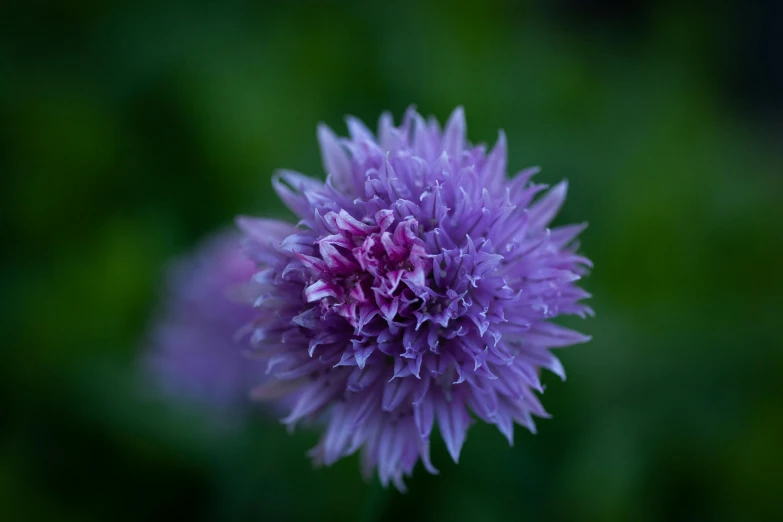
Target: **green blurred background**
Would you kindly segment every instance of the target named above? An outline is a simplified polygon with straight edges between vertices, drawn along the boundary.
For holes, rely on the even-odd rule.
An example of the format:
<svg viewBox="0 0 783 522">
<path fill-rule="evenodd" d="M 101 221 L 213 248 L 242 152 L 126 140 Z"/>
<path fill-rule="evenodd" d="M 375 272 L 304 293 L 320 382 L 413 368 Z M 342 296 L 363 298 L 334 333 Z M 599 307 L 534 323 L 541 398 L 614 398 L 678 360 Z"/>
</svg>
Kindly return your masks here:
<svg viewBox="0 0 783 522">
<path fill-rule="evenodd" d="M 0 212 L 5 245 L 0 280 L 4 346 L 0 356 L 0 519 L 5 520 L 293 520 L 445 520 L 704 521 L 783 520 L 783 354 L 779 324 L 783 311 L 780 271 L 783 254 L 783 41 L 780 36 L 781 4 L 596 1 L 483 2 L 449 7 L 427 3 L 222 2 L 141 1 L 113 3 L 88 0 L 57 5 L 34 2 L 5 7 L 0 34 Z M 289 216 L 270 190 L 271 171 L 282 166 L 321 175 L 314 128 L 322 120 L 344 133 L 343 114 L 351 113 L 373 124 L 384 109 L 399 117 L 410 103 L 442 120 L 460 103 L 465 106 L 472 141 L 494 141 L 499 126 L 508 132 L 511 170 L 542 164 L 541 181 L 570 180 L 571 196 L 558 222 L 589 221 L 582 248 L 597 266 L 587 282 L 598 317 L 577 326 L 595 337 L 592 343 L 560 352 L 570 378 L 564 384 L 550 374 L 544 403 L 555 418 L 539 422 L 538 436 L 518 428 L 515 448 L 490 426 L 473 426 L 458 466 L 450 463 L 442 442 L 434 443 L 435 477 L 418 468 L 405 496 L 362 481 L 356 457 L 315 471 L 304 454 L 318 436 L 304 429 L 290 437 L 276 421 L 257 411 L 248 422 L 227 425 L 201 413 L 180 410 L 152 398 L 138 377 L 139 340 L 157 303 L 163 264 L 242 213 Z"/>
</svg>

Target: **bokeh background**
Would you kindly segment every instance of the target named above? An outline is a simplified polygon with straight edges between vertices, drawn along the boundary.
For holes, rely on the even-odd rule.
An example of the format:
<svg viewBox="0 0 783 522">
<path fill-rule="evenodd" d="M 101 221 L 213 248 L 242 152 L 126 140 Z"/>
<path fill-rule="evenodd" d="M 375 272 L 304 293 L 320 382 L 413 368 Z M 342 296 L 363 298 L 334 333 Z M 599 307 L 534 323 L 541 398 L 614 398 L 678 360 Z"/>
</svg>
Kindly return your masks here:
<svg viewBox="0 0 783 522">
<path fill-rule="evenodd" d="M 448 6 L 425 2 L 197 2 L 166 0 L 111 3 L 86 0 L 56 5 L 34 2 L 5 6 L 0 34 L 0 212 L 4 239 L 0 282 L 3 341 L 0 366 L 0 520 L 120 520 L 450 520 L 696 521 L 783 520 L 783 354 L 779 321 L 783 316 L 783 58 L 781 3 L 554 0 L 517 4 L 495 1 Z M 450 462 L 441 441 L 432 450 L 439 477 L 418 468 L 405 496 L 361 480 L 356 457 L 316 471 L 304 455 L 318 435 L 305 429 L 289 436 L 276 420 L 257 408 L 242 422 L 157 401 L 139 374 L 140 340 L 158 304 L 164 265 L 242 213 L 289 216 L 270 190 L 270 174 L 280 166 L 321 175 L 314 125 L 322 120 L 344 133 L 343 114 L 351 113 L 373 124 L 384 109 L 399 117 L 410 103 L 442 120 L 459 103 L 465 106 L 471 140 L 493 142 L 500 126 L 508 132 L 511 170 L 542 164 L 541 181 L 570 180 L 571 194 L 559 222 L 590 221 L 581 244 L 597 266 L 587 282 L 598 317 L 577 326 L 595 337 L 591 343 L 560 352 L 569 376 L 564 384 L 550 374 L 544 403 L 554 418 L 539 422 L 538 436 L 519 429 L 513 449 L 492 427 L 473 426 L 458 466 Z"/>
</svg>

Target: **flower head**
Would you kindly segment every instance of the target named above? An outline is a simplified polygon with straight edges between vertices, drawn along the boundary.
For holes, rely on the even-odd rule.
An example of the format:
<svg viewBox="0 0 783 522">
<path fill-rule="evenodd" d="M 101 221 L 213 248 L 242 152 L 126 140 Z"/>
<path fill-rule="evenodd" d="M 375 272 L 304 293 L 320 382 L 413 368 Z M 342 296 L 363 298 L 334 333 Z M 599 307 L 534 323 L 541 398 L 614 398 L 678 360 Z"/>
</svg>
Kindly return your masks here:
<svg viewBox="0 0 783 522">
<path fill-rule="evenodd" d="M 237 333 L 254 317 L 255 313 L 239 295 L 243 285 L 256 271 L 255 264 L 244 256 L 239 247 L 239 239 L 235 233 L 222 233 L 209 239 L 193 253 L 173 263 L 167 273 L 166 298 L 161 315 L 154 324 L 149 341 L 150 345 L 144 363 L 167 396 L 196 404 L 208 405 L 224 410 L 228 407 L 236 407 L 248 402 L 250 387 L 266 377 L 263 364 L 243 358 Z"/>
<path fill-rule="evenodd" d="M 382 482 L 404 488 L 403 479 L 420 459 L 430 472 L 436 472 L 429 459 L 429 439 L 435 421 L 453 459 L 457 462 L 472 416 L 495 425 L 512 442 L 514 422 L 534 430 L 532 416 L 547 416 L 535 393 L 543 392 L 539 377 L 541 367 L 564 377 L 563 368 L 549 349 L 588 341 L 588 337 L 548 321 L 559 315 L 593 313 L 580 300 L 590 296 L 575 285 L 591 262 L 578 254 L 574 240 L 585 225 L 547 228 L 565 199 L 567 185 L 563 182 L 536 199 L 546 186 L 529 183 L 537 169 L 528 169 L 507 180 L 504 133 L 490 152 L 466 142 L 463 110 L 456 109 L 442 132 L 435 120 L 426 121 L 411 108 L 397 128 L 387 113 L 380 118 L 377 136 L 356 119 L 347 118 L 350 138 L 340 139 L 323 125 L 317 131 L 327 176 L 326 183 L 286 170 L 272 180 L 276 192 L 301 221 L 295 226 L 266 219 L 238 218 L 247 254 L 260 267 L 252 283 L 257 314 L 252 323 L 251 344 L 268 359 L 268 371 L 281 381 L 296 382 L 302 393 L 284 422 L 288 424 L 329 412 L 324 435 L 312 453 L 317 463 L 330 464 L 360 449 L 366 474 L 376 469 Z"/>
</svg>

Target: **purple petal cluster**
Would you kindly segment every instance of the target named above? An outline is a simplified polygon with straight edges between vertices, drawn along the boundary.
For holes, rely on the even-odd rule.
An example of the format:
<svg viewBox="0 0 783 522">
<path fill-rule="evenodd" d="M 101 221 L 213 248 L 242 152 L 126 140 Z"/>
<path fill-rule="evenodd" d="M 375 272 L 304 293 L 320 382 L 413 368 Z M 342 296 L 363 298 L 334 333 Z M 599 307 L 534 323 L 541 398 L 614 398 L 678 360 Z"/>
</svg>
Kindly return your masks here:
<svg viewBox="0 0 783 522">
<path fill-rule="evenodd" d="M 529 182 L 538 169 L 524 170 L 508 181 L 506 171 L 506 141 L 503 132 L 492 150 L 468 143 L 462 108 L 456 109 L 442 131 L 437 122 L 409 109 L 398 127 L 387 113 L 380 118 L 377 136 L 356 119 L 348 118 L 349 138 L 339 138 L 323 125 L 317 130 L 327 179 L 325 183 L 288 170 L 277 173 L 273 181 L 276 192 L 301 221 L 295 226 L 272 220 L 239 217 L 246 253 L 259 267 L 250 285 L 257 313 L 251 324 L 250 342 L 268 361 L 268 371 L 278 377 L 271 387 L 295 383 L 302 393 L 284 422 L 291 426 L 304 419 L 326 416 L 325 434 L 311 453 L 317 463 L 329 464 L 360 450 L 365 473 L 377 471 L 384 486 L 392 481 L 400 490 L 419 459 L 430 472 L 436 472 L 429 458 L 429 440 L 435 424 L 455 462 L 474 418 L 496 425 L 511 443 L 515 423 L 534 431 L 533 416 L 547 416 L 536 394 L 543 391 L 539 376 L 543 367 L 564 378 L 563 368 L 550 349 L 587 341 L 589 337 L 549 322 L 558 315 L 591 315 L 591 309 L 579 301 L 590 295 L 575 285 L 591 262 L 577 253 L 576 238 L 585 225 L 548 228 L 567 195 L 565 182 L 551 188 Z"/>
<path fill-rule="evenodd" d="M 173 263 L 167 273 L 165 299 L 160 316 L 151 331 L 145 365 L 167 396 L 191 403 L 211 406 L 222 411 L 248 402 L 250 388 L 266 377 L 264 364 L 243 357 L 238 331 L 255 317 L 255 312 L 241 295 L 247 281 L 257 270 L 255 264 L 246 257 L 239 248 L 239 239 L 235 233 L 223 233 L 210 238 L 193 253 Z"/>
</svg>

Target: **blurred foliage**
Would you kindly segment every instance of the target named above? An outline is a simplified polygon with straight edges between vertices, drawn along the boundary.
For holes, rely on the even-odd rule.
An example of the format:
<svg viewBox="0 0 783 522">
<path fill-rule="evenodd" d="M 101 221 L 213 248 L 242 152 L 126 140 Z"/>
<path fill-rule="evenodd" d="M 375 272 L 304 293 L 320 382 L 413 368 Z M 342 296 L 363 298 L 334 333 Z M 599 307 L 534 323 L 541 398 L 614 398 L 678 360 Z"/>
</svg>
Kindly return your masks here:
<svg viewBox="0 0 783 522">
<path fill-rule="evenodd" d="M 172 516 L 192 520 L 517 520 L 783 520 L 783 409 L 783 353 L 780 342 L 783 193 L 780 99 L 765 81 L 765 71 L 779 79 L 780 51 L 757 45 L 754 30 L 765 19 L 739 2 L 698 9 L 689 4 L 597 2 L 473 3 L 447 8 L 436 3 L 290 2 L 162 2 L 19 4 L 8 8 L 0 35 L 0 209 L 4 239 L 0 291 L 5 348 L 0 356 L 0 517 L 4 520 L 153 520 Z M 545 404 L 553 415 L 534 436 L 518 429 L 515 448 L 487 425 L 472 428 L 459 465 L 451 464 L 441 442 L 433 450 L 439 477 L 418 469 L 405 496 L 362 481 L 356 457 L 314 472 L 305 454 L 318 435 L 303 429 L 292 436 L 260 410 L 244 425 L 222 426 L 205 414 L 178 411 L 147 392 L 137 370 L 144 329 L 155 309 L 163 264 L 240 213 L 289 216 L 270 191 L 269 176 L 279 166 L 321 175 L 314 125 L 322 120 L 344 132 L 341 117 L 348 112 L 372 123 L 384 109 L 399 117 L 410 102 L 442 119 L 458 104 L 464 104 L 473 141 L 494 141 L 499 126 L 508 132 L 511 170 L 538 163 L 546 183 L 569 178 L 571 193 L 559 222 L 589 221 L 582 248 L 597 266 L 585 285 L 595 294 L 596 319 L 577 325 L 595 337 L 592 343 L 561 352 L 569 382 L 547 376 Z"/>
</svg>

